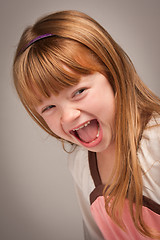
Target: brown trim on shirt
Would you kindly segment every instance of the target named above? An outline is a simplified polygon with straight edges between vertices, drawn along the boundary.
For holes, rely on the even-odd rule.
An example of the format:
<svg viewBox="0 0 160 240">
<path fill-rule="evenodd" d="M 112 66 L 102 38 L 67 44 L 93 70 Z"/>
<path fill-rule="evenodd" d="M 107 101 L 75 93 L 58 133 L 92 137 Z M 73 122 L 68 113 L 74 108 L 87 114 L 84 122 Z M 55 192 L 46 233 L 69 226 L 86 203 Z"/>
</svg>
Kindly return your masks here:
<svg viewBox="0 0 160 240">
<path fill-rule="evenodd" d="M 92 178 L 96 187 L 100 185 L 102 185 L 102 183 L 98 169 L 97 160 L 96 153 L 94 152 L 90 152 L 89 150 L 88 154 L 89 166 Z"/>
<path fill-rule="evenodd" d="M 104 185 L 100 185 L 98 186 L 91 192 L 90 197 L 90 203 L 92 206 L 92 204 L 99 196 L 103 196 L 103 191 L 105 186 Z"/>
<path fill-rule="evenodd" d="M 90 197 L 90 204 L 92 204 L 99 196 L 103 196 L 103 191 L 105 186 L 102 183 L 98 169 L 96 154 L 95 152 L 90 152 L 89 150 L 88 154 L 89 166 L 91 174 L 93 180 L 95 185 L 95 189 L 91 192 Z M 160 216 L 160 204 L 159 204 L 145 196 L 143 196 L 143 206 L 146 207 L 157 214 L 159 214 Z"/>
<path fill-rule="evenodd" d="M 154 201 L 150 199 L 145 196 L 143 196 L 143 207 L 145 207 L 149 209 L 153 212 L 159 215 L 160 215 L 160 205 Z M 96 200 L 99 196 L 103 196 L 103 191 L 105 186 L 104 185 L 100 185 L 98 186 L 91 192 L 90 197 L 90 204 L 92 205 L 95 200 L 96 202 Z"/>
<path fill-rule="evenodd" d="M 145 196 L 143 196 L 143 206 L 148 208 L 152 211 L 158 214 L 159 216 L 160 214 L 160 204 L 157 203 L 151 199 Z"/>
</svg>

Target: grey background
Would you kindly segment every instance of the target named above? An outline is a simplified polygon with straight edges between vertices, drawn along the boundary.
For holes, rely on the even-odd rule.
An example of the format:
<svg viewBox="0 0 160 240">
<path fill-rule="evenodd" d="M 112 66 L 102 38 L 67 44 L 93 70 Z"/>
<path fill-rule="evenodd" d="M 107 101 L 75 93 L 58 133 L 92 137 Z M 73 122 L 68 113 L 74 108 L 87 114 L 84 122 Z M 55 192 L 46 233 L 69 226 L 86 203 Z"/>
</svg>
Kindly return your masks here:
<svg viewBox="0 0 160 240">
<path fill-rule="evenodd" d="M 67 168 L 67 155 L 62 149 L 60 143 L 53 139 L 40 129 L 27 114 L 19 101 L 13 86 L 11 70 L 14 52 L 20 36 L 23 30 L 26 26 L 31 24 L 39 17 L 45 14 L 59 10 L 75 9 L 85 12 L 101 23 L 124 49 L 132 59 L 138 72 L 142 79 L 156 94 L 160 95 L 160 85 L 159 81 L 160 69 L 160 0 L 154 0 L 74 0 L 25 0 L 6 0 L 0 3 L 0 109 L 0 155 L 0 239 L 7 240 L 83 240 L 81 217 L 75 195 L 71 176 Z"/>
</svg>

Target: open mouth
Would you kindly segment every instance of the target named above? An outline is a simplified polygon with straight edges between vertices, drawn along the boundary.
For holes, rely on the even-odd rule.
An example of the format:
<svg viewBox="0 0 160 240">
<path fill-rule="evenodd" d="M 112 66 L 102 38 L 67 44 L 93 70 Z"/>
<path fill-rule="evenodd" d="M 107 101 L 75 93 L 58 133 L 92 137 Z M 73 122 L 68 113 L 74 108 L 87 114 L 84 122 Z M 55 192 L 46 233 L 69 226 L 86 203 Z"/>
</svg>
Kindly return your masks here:
<svg viewBox="0 0 160 240">
<path fill-rule="evenodd" d="M 91 143 L 95 141 L 99 136 L 100 129 L 98 121 L 95 119 L 92 120 L 85 123 L 79 127 L 70 131 L 70 133 L 80 141 L 80 142 L 85 143 Z"/>
</svg>

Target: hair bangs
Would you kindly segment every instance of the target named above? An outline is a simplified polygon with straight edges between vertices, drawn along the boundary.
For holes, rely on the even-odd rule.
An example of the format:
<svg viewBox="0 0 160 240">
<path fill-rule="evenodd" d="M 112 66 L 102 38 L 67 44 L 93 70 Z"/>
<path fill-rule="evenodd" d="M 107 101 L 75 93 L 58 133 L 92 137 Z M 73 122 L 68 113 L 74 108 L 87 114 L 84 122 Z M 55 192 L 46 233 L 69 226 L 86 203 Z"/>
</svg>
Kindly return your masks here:
<svg viewBox="0 0 160 240">
<path fill-rule="evenodd" d="M 57 42 L 57 38 L 49 41 L 48 39 L 42 42 L 37 43 L 35 47 L 31 47 L 26 54 L 24 58 L 24 61 L 21 72 L 23 76 L 21 78 L 21 94 L 25 95 L 21 98 L 25 98 L 25 102 L 32 106 L 38 105 L 43 97 L 48 98 L 50 97 L 51 93 L 55 95 L 59 94 L 60 91 L 68 87 L 75 85 L 79 82 L 81 76 L 89 74 L 95 71 L 102 72 L 102 64 L 98 63 L 98 59 L 93 52 L 83 45 L 75 41 L 66 39 L 59 39 Z"/>
</svg>

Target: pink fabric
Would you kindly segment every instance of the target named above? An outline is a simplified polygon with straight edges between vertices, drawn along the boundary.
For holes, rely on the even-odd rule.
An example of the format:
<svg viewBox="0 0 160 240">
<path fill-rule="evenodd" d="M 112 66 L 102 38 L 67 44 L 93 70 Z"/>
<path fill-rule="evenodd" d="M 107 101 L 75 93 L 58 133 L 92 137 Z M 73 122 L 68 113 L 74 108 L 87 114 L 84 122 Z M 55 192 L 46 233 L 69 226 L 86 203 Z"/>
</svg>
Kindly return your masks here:
<svg viewBox="0 0 160 240">
<path fill-rule="evenodd" d="M 127 199 L 126 199 L 124 207 L 123 220 L 126 226 L 127 232 L 125 232 L 118 227 L 110 218 L 107 214 L 105 209 L 104 198 L 103 196 L 99 196 L 93 203 L 91 206 L 91 211 L 94 218 L 103 235 L 105 239 L 110 240 L 142 240 L 149 239 L 151 240 L 151 238 L 147 238 L 141 235 L 136 229 L 134 225 L 129 212 L 128 201 Z M 157 230 L 160 230 L 160 216 L 149 209 L 145 207 L 143 207 L 143 215 L 146 222 L 150 227 L 152 227 Z"/>
</svg>

